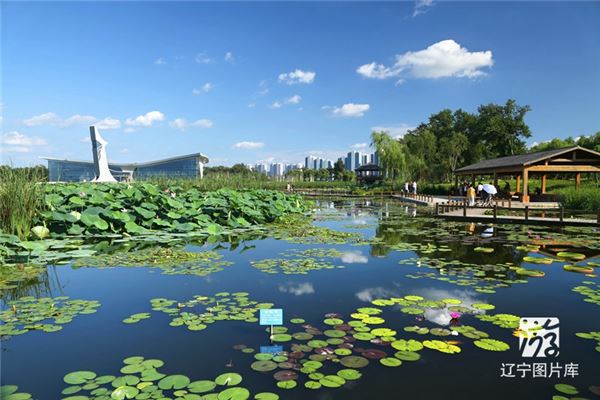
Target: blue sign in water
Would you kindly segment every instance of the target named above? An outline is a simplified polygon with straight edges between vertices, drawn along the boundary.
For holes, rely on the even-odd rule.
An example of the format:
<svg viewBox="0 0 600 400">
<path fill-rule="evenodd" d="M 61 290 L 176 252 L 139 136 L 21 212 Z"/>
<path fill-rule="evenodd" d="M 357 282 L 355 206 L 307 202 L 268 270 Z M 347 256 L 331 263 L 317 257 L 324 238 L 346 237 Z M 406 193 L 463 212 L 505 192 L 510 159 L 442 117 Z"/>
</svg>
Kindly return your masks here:
<svg viewBox="0 0 600 400">
<path fill-rule="evenodd" d="M 283 325 L 283 309 L 260 309 L 259 320 L 259 325 Z"/>
<path fill-rule="evenodd" d="M 283 352 L 283 346 L 260 346 L 260 353 L 273 354 L 278 354 L 282 352 Z"/>
</svg>

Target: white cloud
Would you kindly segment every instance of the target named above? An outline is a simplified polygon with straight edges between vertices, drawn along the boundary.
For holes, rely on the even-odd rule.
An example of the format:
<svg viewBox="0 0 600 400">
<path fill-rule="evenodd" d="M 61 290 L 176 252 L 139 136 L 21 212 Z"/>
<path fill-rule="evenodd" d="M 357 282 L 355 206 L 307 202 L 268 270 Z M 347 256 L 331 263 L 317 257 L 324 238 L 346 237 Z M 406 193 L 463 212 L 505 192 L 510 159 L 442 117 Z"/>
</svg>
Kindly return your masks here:
<svg viewBox="0 0 600 400">
<path fill-rule="evenodd" d="M 366 143 L 357 143 L 352 145 L 351 144 L 351 148 L 358 150 L 360 149 L 364 149 L 368 147 L 369 145 Z"/>
<path fill-rule="evenodd" d="M 3 152 L 7 152 L 26 153 L 31 151 L 33 146 L 40 146 L 47 145 L 46 140 L 42 138 L 29 136 L 16 131 L 11 131 L 0 136 L 0 140 L 1 148 Z"/>
<path fill-rule="evenodd" d="M 371 128 L 371 131 L 383 132 L 387 132 L 391 136 L 397 139 L 403 137 L 408 131 L 416 128 L 417 127 L 406 124 L 401 124 L 397 125 L 385 125 L 375 126 Z"/>
<path fill-rule="evenodd" d="M 96 117 L 88 115 L 82 115 L 76 114 L 64 120 L 59 124 L 62 126 L 69 127 L 75 125 L 90 125 L 97 121 Z"/>
<path fill-rule="evenodd" d="M 315 293 L 314 286 L 310 282 L 298 283 L 295 284 L 291 282 L 279 285 L 278 290 L 281 292 L 294 294 L 295 296 L 299 296 L 307 294 L 311 294 Z"/>
<path fill-rule="evenodd" d="M 301 100 L 301 96 L 300 96 L 296 94 L 296 95 L 291 96 L 291 97 L 285 100 L 286 104 L 299 104 Z"/>
<path fill-rule="evenodd" d="M 195 88 L 191 91 L 194 95 L 198 95 L 203 93 L 207 93 L 211 91 L 214 87 L 214 84 L 211 82 L 207 82 L 199 89 Z"/>
<path fill-rule="evenodd" d="M 136 131 L 136 129 L 131 127 L 127 127 L 129 128 L 125 128 L 124 131 L 126 133 L 131 133 Z"/>
<path fill-rule="evenodd" d="M 374 288 L 366 288 L 354 294 L 360 300 L 364 302 L 370 302 L 378 298 L 383 298 L 398 297 L 398 293 L 392 290 L 387 289 L 382 287 L 376 287 Z"/>
<path fill-rule="evenodd" d="M 154 61 L 155 66 L 156 65 L 164 65 L 166 64 L 166 60 L 162 57 L 160 57 L 158 58 Z"/>
<path fill-rule="evenodd" d="M 93 116 L 76 114 L 64 119 L 52 112 L 46 113 L 23 120 L 24 125 L 29 126 L 37 126 L 46 125 L 67 128 L 72 126 L 85 125 L 94 125 L 101 129 L 107 130 L 110 129 L 116 129 L 120 128 L 121 124 L 119 120 L 109 117 L 100 120 Z"/>
<path fill-rule="evenodd" d="M 423 50 L 396 55 L 396 60 L 393 66 L 389 67 L 374 62 L 358 67 L 356 71 L 364 77 L 374 79 L 384 79 L 392 77 L 409 77 L 432 79 L 447 77 L 462 77 L 475 78 L 487 74 L 481 69 L 491 67 L 494 63 L 491 50 L 471 52 L 453 40 L 449 39 L 435 43 Z M 402 84 L 405 80 L 401 78 L 395 83 Z"/>
<path fill-rule="evenodd" d="M 105 130 L 119 129 L 121 127 L 121 123 L 118 119 L 110 118 L 112 117 L 107 117 L 103 119 L 95 122 L 93 125 L 95 125 L 98 129 Z"/>
<path fill-rule="evenodd" d="M 30 126 L 49 125 L 55 125 L 60 123 L 61 119 L 58 115 L 52 112 L 48 112 L 40 115 L 34 116 L 28 119 L 23 120 L 23 123 L 27 126 L 32 127 Z"/>
<path fill-rule="evenodd" d="M 255 103 L 249 103 L 248 106 L 248 108 L 254 108 L 255 107 Z"/>
<path fill-rule="evenodd" d="M 277 109 L 282 107 L 282 104 L 280 102 L 276 101 L 272 103 L 269 107 L 273 109 Z"/>
<path fill-rule="evenodd" d="M 16 131 L 12 131 L 2 135 L 1 143 L 6 145 L 23 146 L 46 145 L 47 143 L 45 139 L 37 137 L 31 137 L 20 133 Z"/>
<path fill-rule="evenodd" d="M 235 57 L 233 53 L 230 51 L 228 52 L 226 52 L 224 56 L 224 60 L 228 62 L 233 62 L 235 61 Z"/>
<path fill-rule="evenodd" d="M 304 71 L 299 69 L 295 69 L 297 70 L 287 73 L 283 73 L 278 76 L 279 82 L 285 83 L 289 85 L 296 84 L 311 84 L 314 80 L 316 73 L 311 71 Z"/>
<path fill-rule="evenodd" d="M 213 126 L 213 122 L 208 119 L 200 119 L 189 123 L 186 119 L 181 118 L 177 118 L 168 124 L 173 128 L 180 129 L 178 130 L 184 131 L 190 128 L 195 128 L 193 127 L 202 128 L 210 128 Z"/>
<path fill-rule="evenodd" d="M 376 64 L 375 62 L 370 62 L 372 63 L 364 64 L 357 68 L 356 72 L 361 75 L 367 78 L 376 79 L 384 79 L 398 75 L 398 71 L 380 64 Z"/>
<path fill-rule="evenodd" d="M 134 118 L 129 118 L 125 121 L 126 125 L 131 126 L 138 126 L 147 127 L 151 126 L 156 121 L 162 121 L 165 119 L 165 115 L 159 111 L 152 111 L 142 115 L 140 115 Z"/>
<path fill-rule="evenodd" d="M 235 143 L 233 147 L 239 149 L 257 149 L 262 148 L 264 147 L 264 143 L 260 142 L 244 141 L 236 143 Z"/>
<path fill-rule="evenodd" d="M 433 6 L 433 0 L 416 0 L 414 6 L 413 17 L 415 17 L 420 14 L 427 12 L 430 7 Z"/>
<path fill-rule="evenodd" d="M 213 62 L 213 60 L 204 53 L 198 53 L 195 58 L 195 62 L 199 64 L 209 64 Z"/>
<path fill-rule="evenodd" d="M 356 251 L 352 252 L 343 252 L 340 258 L 343 263 L 349 263 L 347 264 L 358 263 L 362 263 L 360 264 L 368 263 L 368 258 L 359 251 Z"/>
<path fill-rule="evenodd" d="M 332 115 L 340 117 L 362 117 L 366 111 L 370 109 L 370 104 L 362 104 L 348 103 L 338 107 L 332 107 Z"/>
</svg>

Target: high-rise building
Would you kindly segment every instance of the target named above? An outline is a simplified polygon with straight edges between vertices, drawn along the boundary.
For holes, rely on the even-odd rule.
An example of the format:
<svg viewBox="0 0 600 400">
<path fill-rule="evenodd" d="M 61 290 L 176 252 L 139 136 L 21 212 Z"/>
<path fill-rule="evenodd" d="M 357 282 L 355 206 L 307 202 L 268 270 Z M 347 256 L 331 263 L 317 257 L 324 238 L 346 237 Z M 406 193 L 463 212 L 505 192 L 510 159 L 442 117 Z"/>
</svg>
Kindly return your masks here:
<svg viewBox="0 0 600 400">
<path fill-rule="evenodd" d="M 364 165 L 369 164 L 369 155 L 366 154 L 362 156 L 362 161 L 361 165 Z"/>
<path fill-rule="evenodd" d="M 361 166 L 362 159 L 361 154 L 361 152 L 357 151 L 355 151 L 354 154 L 354 165 L 352 169 L 353 170 Z"/>
<path fill-rule="evenodd" d="M 354 163 L 353 154 L 352 152 L 348 152 L 347 155 L 344 160 L 345 168 L 348 171 L 353 171 L 354 169 Z"/>
<path fill-rule="evenodd" d="M 380 164 L 379 155 L 377 151 L 375 151 L 372 156 L 373 156 L 373 164 L 378 165 Z"/>
</svg>

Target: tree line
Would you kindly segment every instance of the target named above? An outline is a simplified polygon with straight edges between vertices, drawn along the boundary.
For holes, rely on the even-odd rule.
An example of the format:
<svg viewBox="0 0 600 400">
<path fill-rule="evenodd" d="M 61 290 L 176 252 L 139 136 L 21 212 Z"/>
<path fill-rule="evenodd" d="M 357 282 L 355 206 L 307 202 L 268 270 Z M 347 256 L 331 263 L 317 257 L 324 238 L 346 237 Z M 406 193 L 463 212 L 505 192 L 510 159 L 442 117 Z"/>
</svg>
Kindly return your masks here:
<svg viewBox="0 0 600 400">
<path fill-rule="evenodd" d="M 459 109 L 455 111 L 445 109 L 430 116 L 428 120 L 399 138 L 393 138 L 386 132 L 373 132 L 371 136 L 373 147 L 378 151 L 384 173 L 388 178 L 405 180 L 410 179 L 432 182 L 450 182 L 455 169 L 487 159 L 570 146 L 578 145 L 600 151 L 600 132 L 590 136 L 577 138 L 557 139 L 536 145 L 528 149 L 525 140 L 533 135 L 525 120 L 525 116 L 532 108 L 527 105 L 519 105 L 514 99 L 508 99 L 504 105 L 490 103 L 478 107 L 477 112 L 472 113 Z"/>
</svg>

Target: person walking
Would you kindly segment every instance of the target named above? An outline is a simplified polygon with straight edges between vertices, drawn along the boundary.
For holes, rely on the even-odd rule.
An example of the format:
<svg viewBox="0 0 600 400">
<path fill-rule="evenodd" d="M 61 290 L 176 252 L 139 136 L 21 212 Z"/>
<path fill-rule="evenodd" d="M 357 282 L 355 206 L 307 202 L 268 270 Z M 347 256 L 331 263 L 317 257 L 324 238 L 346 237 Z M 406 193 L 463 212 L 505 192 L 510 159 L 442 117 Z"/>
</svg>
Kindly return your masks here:
<svg viewBox="0 0 600 400">
<path fill-rule="evenodd" d="M 404 185 L 404 191 L 405 195 L 409 194 L 409 184 L 407 180 Z"/>
<path fill-rule="evenodd" d="M 413 192 L 416 196 L 417 192 L 417 182 L 415 181 L 414 180 L 412 184 Z"/>
</svg>

